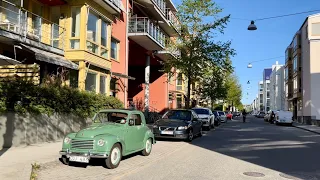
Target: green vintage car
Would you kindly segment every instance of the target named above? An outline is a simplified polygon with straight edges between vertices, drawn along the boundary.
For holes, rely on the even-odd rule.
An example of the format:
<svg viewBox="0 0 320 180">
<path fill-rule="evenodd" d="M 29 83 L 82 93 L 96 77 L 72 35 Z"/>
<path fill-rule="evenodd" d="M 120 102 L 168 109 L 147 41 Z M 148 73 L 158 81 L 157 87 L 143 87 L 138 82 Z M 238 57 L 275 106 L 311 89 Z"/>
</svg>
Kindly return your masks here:
<svg viewBox="0 0 320 180">
<path fill-rule="evenodd" d="M 78 132 L 69 134 L 64 138 L 62 148 L 60 152 L 63 163 L 68 165 L 70 161 L 84 163 L 89 163 L 90 158 L 103 158 L 107 167 L 111 169 L 118 167 L 122 157 L 133 153 L 141 151 L 144 156 L 148 156 L 151 152 L 152 146 L 155 142 L 154 135 L 151 130 L 147 127 L 144 115 L 141 111 L 122 109 L 107 109 L 99 112 L 94 116 L 92 125 Z"/>
</svg>

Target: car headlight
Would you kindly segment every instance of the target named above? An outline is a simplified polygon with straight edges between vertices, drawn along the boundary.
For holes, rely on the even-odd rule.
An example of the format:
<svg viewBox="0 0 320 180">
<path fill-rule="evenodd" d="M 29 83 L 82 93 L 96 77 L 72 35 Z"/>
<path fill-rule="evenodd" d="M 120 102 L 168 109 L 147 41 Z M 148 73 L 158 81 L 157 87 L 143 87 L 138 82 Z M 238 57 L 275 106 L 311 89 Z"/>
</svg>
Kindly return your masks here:
<svg viewBox="0 0 320 180">
<path fill-rule="evenodd" d="M 188 129 L 188 126 L 182 126 L 178 127 L 178 130 L 183 130 Z"/>
<path fill-rule="evenodd" d="M 98 147 L 99 146 L 103 146 L 105 143 L 106 142 L 102 139 L 99 139 L 97 142 Z"/>
<path fill-rule="evenodd" d="M 67 137 L 65 137 L 64 142 L 65 144 L 69 144 L 71 142 L 71 138 Z"/>
</svg>

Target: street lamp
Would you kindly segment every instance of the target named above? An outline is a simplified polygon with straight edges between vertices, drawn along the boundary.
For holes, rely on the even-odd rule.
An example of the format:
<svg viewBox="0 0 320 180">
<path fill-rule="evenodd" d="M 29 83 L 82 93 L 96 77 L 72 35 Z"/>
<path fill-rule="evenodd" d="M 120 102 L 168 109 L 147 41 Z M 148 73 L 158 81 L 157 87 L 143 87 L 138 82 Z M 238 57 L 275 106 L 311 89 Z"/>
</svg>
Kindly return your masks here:
<svg viewBox="0 0 320 180">
<path fill-rule="evenodd" d="M 253 30 L 257 30 L 257 28 L 255 24 L 253 23 L 256 23 L 252 20 L 250 25 L 248 26 L 248 30 L 253 31 Z"/>
<path fill-rule="evenodd" d="M 296 15 L 303 14 L 307 13 L 320 11 L 320 10 L 313 10 L 309 11 L 301 12 L 296 13 L 288 14 L 276 16 L 263 18 L 259 19 L 253 20 L 252 19 L 250 25 L 248 26 L 248 30 L 251 31 L 257 30 L 257 28 L 255 24 L 255 21 L 258 21 L 270 19 L 281 18 L 283 17 Z M 244 20 L 243 18 L 242 20 Z"/>
<path fill-rule="evenodd" d="M 285 56 L 279 56 L 277 57 L 276 57 L 265 59 L 254 61 L 248 63 L 247 68 L 252 68 L 253 67 L 252 64 L 256 62 L 260 62 L 264 61 L 271 60 L 283 57 Z"/>
</svg>

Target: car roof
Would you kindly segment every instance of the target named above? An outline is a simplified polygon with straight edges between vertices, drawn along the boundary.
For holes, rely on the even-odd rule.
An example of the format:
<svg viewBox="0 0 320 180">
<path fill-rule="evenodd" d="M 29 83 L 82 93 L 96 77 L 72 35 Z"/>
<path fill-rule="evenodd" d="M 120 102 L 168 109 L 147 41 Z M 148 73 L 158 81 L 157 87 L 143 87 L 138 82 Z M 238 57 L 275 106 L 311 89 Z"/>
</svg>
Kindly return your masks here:
<svg viewBox="0 0 320 180">
<path fill-rule="evenodd" d="M 134 109 L 130 109 L 120 108 L 118 109 L 105 109 L 98 111 L 101 112 L 114 112 L 129 113 L 130 112 L 141 113 L 141 111 Z"/>
<path fill-rule="evenodd" d="M 196 108 L 192 108 L 192 110 L 195 109 L 200 109 L 211 110 L 209 108 L 199 107 L 194 107 Z"/>
</svg>

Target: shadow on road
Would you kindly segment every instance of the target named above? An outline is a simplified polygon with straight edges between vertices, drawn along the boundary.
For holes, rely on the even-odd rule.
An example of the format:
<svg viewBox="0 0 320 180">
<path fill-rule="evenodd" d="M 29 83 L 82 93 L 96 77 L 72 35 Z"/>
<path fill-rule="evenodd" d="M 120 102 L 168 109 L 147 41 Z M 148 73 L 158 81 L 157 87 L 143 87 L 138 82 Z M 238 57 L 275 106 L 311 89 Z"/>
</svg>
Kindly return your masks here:
<svg viewBox="0 0 320 180">
<path fill-rule="evenodd" d="M 311 136 L 314 134 L 292 127 L 277 126 L 263 121 L 264 120 L 248 116 L 248 123 L 242 123 L 242 120 L 235 120 L 225 124 L 222 128 L 218 128 L 215 133 L 211 133 L 191 143 L 194 145 L 242 160 L 258 165 L 298 177 L 298 176 L 303 179 L 320 179 L 320 173 L 319 169 L 320 165 L 320 158 L 319 154 L 320 150 L 320 144 L 317 136 Z"/>
</svg>

